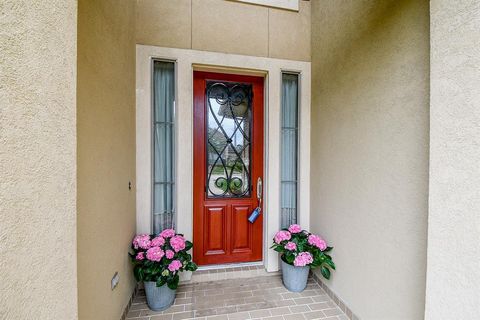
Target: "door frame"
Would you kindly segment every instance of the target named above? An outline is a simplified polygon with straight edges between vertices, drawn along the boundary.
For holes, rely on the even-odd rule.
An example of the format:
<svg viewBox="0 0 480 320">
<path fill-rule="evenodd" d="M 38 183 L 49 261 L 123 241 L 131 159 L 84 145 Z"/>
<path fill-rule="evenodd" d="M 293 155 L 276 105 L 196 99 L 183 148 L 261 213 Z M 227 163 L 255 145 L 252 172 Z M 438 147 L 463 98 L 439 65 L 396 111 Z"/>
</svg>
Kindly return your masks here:
<svg viewBox="0 0 480 320">
<path fill-rule="evenodd" d="M 278 160 L 280 156 L 280 130 L 281 72 L 298 72 L 300 81 L 300 109 L 299 136 L 301 142 L 299 146 L 299 186 L 298 221 L 306 229 L 310 229 L 310 98 L 311 62 L 258 57 L 212 52 L 141 45 L 137 45 L 136 89 L 137 93 L 136 132 L 136 183 L 137 233 L 148 233 L 152 231 L 151 199 L 151 176 L 152 142 L 151 135 L 152 63 L 153 59 L 174 61 L 176 73 L 176 100 L 175 109 L 176 151 L 177 219 L 177 230 L 189 239 L 193 239 L 193 161 L 192 157 L 193 147 L 193 70 L 261 76 L 265 77 L 264 92 L 264 224 L 263 257 L 265 268 L 270 272 L 279 270 L 279 255 L 270 248 L 273 236 L 280 226 L 280 166 Z"/>
</svg>

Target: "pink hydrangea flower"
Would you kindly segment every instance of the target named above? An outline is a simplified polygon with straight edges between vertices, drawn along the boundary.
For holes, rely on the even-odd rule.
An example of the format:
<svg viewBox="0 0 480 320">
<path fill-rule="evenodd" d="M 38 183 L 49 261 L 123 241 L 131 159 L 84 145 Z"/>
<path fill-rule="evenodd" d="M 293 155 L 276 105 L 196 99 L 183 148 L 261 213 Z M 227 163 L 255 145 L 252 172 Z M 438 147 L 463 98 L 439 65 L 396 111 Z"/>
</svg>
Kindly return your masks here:
<svg viewBox="0 0 480 320">
<path fill-rule="evenodd" d="M 155 237 L 152 241 L 151 239 L 151 246 L 163 246 L 165 243 L 165 239 L 163 237 L 159 236 Z"/>
<path fill-rule="evenodd" d="M 174 272 L 178 270 L 182 267 L 182 265 L 181 261 L 177 260 L 174 260 L 169 264 L 168 269 L 172 272 Z"/>
<path fill-rule="evenodd" d="M 157 262 L 161 260 L 165 253 L 164 252 L 160 247 L 153 247 L 149 249 L 148 248 L 146 255 L 147 259 L 151 261 L 155 261 Z"/>
<path fill-rule="evenodd" d="M 166 253 L 165 254 L 168 259 L 172 259 L 174 256 L 174 252 L 171 250 L 166 250 Z"/>
<path fill-rule="evenodd" d="M 321 250 L 322 251 L 323 251 L 327 248 L 327 244 L 325 240 L 323 240 L 320 236 L 311 234 L 313 235 L 311 235 L 308 236 L 308 243 L 313 246 L 315 246 Z"/>
<path fill-rule="evenodd" d="M 165 238 L 169 238 L 174 236 L 175 234 L 175 230 L 173 229 L 167 229 L 163 230 L 160 234 L 161 237 Z"/>
<path fill-rule="evenodd" d="M 297 247 L 296 243 L 289 241 L 291 242 L 289 242 L 283 247 L 287 250 L 293 251 L 297 249 Z"/>
<path fill-rule="evenodd" d="M 178 235 L 177 236 L 173 236 L 170 240 L 170 244 L 176 253 L 177 252 L 178 252 L 184 249 L 185 249 L 186 243 L 186 241 L 182 236 Z"/>
<path fill-rule="evenodd" d="M 279 244 L 283 241 L 285 240 L 289 240 L 291 239 L 291 235 L 290 232 L 282 230 L 283 231 L 279 231 L 275 234 L 274 239 L 275 243 Z"/>
<path fill-rule="evenodd" d="M 132 242 L 135 249 L 138 249 L 139 247 L 143 249 L 149 249 L 151 246 L 150 236 L 146 234 L 140 234 L 142 235 L 137 235 L 133 240 L 133 242 Z"/>
<path fill-rule="evenodd" d="M 300 266 L 298 267 L 305 266 L 312 263 L 313 262 L 313 258 L 311 254 L 308 252 L 300 252 L 296 257 L 294 261 L 294 266 Z"/>
<path fill-rule="evenodd" d="M 145 257 L 144 252 L 138 252 L 135 259 L 138 260 L 144 260 Z"/>
<path fill-rule="evenodd" d="M 288 229 L 290 233 L 294 234 L 296 233 L 300 233 L 302 230 L 301 226 L 297 224 L 294 224 L 290 225 Z"/>
</svg>

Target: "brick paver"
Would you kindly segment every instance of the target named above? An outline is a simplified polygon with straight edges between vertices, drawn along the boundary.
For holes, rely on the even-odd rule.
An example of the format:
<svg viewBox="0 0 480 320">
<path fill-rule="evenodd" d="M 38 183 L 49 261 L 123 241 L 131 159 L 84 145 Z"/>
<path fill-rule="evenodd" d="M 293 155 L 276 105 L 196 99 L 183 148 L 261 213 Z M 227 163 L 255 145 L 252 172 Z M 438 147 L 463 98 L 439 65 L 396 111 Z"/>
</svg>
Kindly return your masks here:
<svg viewBox="0 0 480 320">
<path fill-rule="evenodd" d="M 283 286 L 280 274 L 273 276 L 264 276 L 252 278 L 232 279 L 183 284 L 179 286 L 175 303 L 172 307 L 162 312 L 156 312 L 149 310 L 146 304 L 144 292 L 140 291 L 135 298 L 126 319 L 139 320 L 163 320 L 186 319 L 209 320 L 248 320 L 252 319 L 287 320 L 318 319 L 324 319 L 341 320 L 348 319 L 342 311 L 326 293 L 313 279 L 309 278 L 307 287 L 303 293 L 291 293 Z"/>
</svg>

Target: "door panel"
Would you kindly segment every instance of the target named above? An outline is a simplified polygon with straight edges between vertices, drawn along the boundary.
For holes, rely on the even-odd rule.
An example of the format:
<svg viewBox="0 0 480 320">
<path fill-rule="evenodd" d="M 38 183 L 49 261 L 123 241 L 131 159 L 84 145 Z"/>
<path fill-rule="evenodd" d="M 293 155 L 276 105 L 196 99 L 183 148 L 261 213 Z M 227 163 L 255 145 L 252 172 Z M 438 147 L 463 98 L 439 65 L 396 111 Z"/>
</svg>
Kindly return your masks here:
<svg viewBox="0 0 480 320">
<path fill-rule="evenodd" d="M 247 205 L 232 205 L 232 241 L 233 239 L 232 248 L 232 252 L 247 252 L 251 251 L 252 243 L 252 235 L 253 229 L 251 225 L 248 221 L 248 217 L 252 211 L 252 207 Z"/>
<path fill-rule="evenodd" d="M 215 206 L 206 206 L 205 209 L 205 232 L 204 236 L 206 241 L 206 250 L 205 254 L 223 254 L 227 251 L 226 246 L 226 234 L 227 228 L 226 224 L 227 218 L 226 207 L 224 206 L 219 207 Z"/>
<path fill-rule="evenodd" d="M 263 121 L 264 79 L 260 77 L 201 72 L 194 72 L 194 221 L 194 261 L 200 265 L 224 263 L 260 261 L 262 257 L 263 235 L 263 214 L 252 224 L 246 219 L 259 204 L 257 197 L 257 185 L 252 182 L 259 178 L 263 179 Z"/>
</svg>

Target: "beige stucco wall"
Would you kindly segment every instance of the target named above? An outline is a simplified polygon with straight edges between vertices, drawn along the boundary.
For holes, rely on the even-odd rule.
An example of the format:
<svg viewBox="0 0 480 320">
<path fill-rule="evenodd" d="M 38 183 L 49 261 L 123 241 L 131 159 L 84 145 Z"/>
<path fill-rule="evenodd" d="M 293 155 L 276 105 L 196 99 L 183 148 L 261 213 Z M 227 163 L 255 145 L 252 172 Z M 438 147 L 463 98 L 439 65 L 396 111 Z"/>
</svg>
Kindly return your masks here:
<svg viewBox="0 0 480 320">
<path fill-rule="evenodd" d="M 480 312 L 480 214 L 480 75 L 479 71 L 480 61 L 480 6 L 478 1 L 462 1 L 432 0 L 431 5 L 431 82 L 430 181 L 427 286 L 426 309 L 425 318 L 429 320 L 458 319 L 478 319 Z"/>
<path fill-rule="evenodd" d="M 362 319 L 410 319 L 422 319 L 424 315 L 427 223 L 429 120 L 429 1 L 406 0 L 400 1 L 336 0 L 332 1 L 312 1 L 312 96 L 311 225 L 314 232 L 319 232 L 335 247 L 333 256 L 338 268 L 327 285 Z"/>
<path fill-rule="evenodd" d="M 138 44 L 228 53 L 295 60 L 310 61 L 310 1 L 300 1 L 300 7 L 298 12 L 266 7 L 233 1 L 219 0 L 136 0 L 136 40 Z"/>
<path fill-rule="evenodd" d="M 78 137 L 78 272 L 79 319 L 118 320 L 132 293 L 134 284 L 127 254 L 130 241 L 135 232 L 135 51 L 134 27 L 135 13 L 135 1 L 125 0 L 120 3 L 115 0 L 80 0 L 78 10 L 79 15 L 78 28 L 78 95 L 77 99 Z M 117 288 L 112 291 L 110 285 L 111 279 L 115 272 L 119 272 L 120 282 Z M 128 189 L 128 181 L 132 182 L 132 190 Z"/>
<path fill-rule="evenodd" d="M 0 5 L 0 319 L 77 319 L 76 232 L 76 130 L 75 126 L 76 36 L 77 6 L 76 1 L 53 0 L 49 1 L 1 0 Z"/>
</svg>

